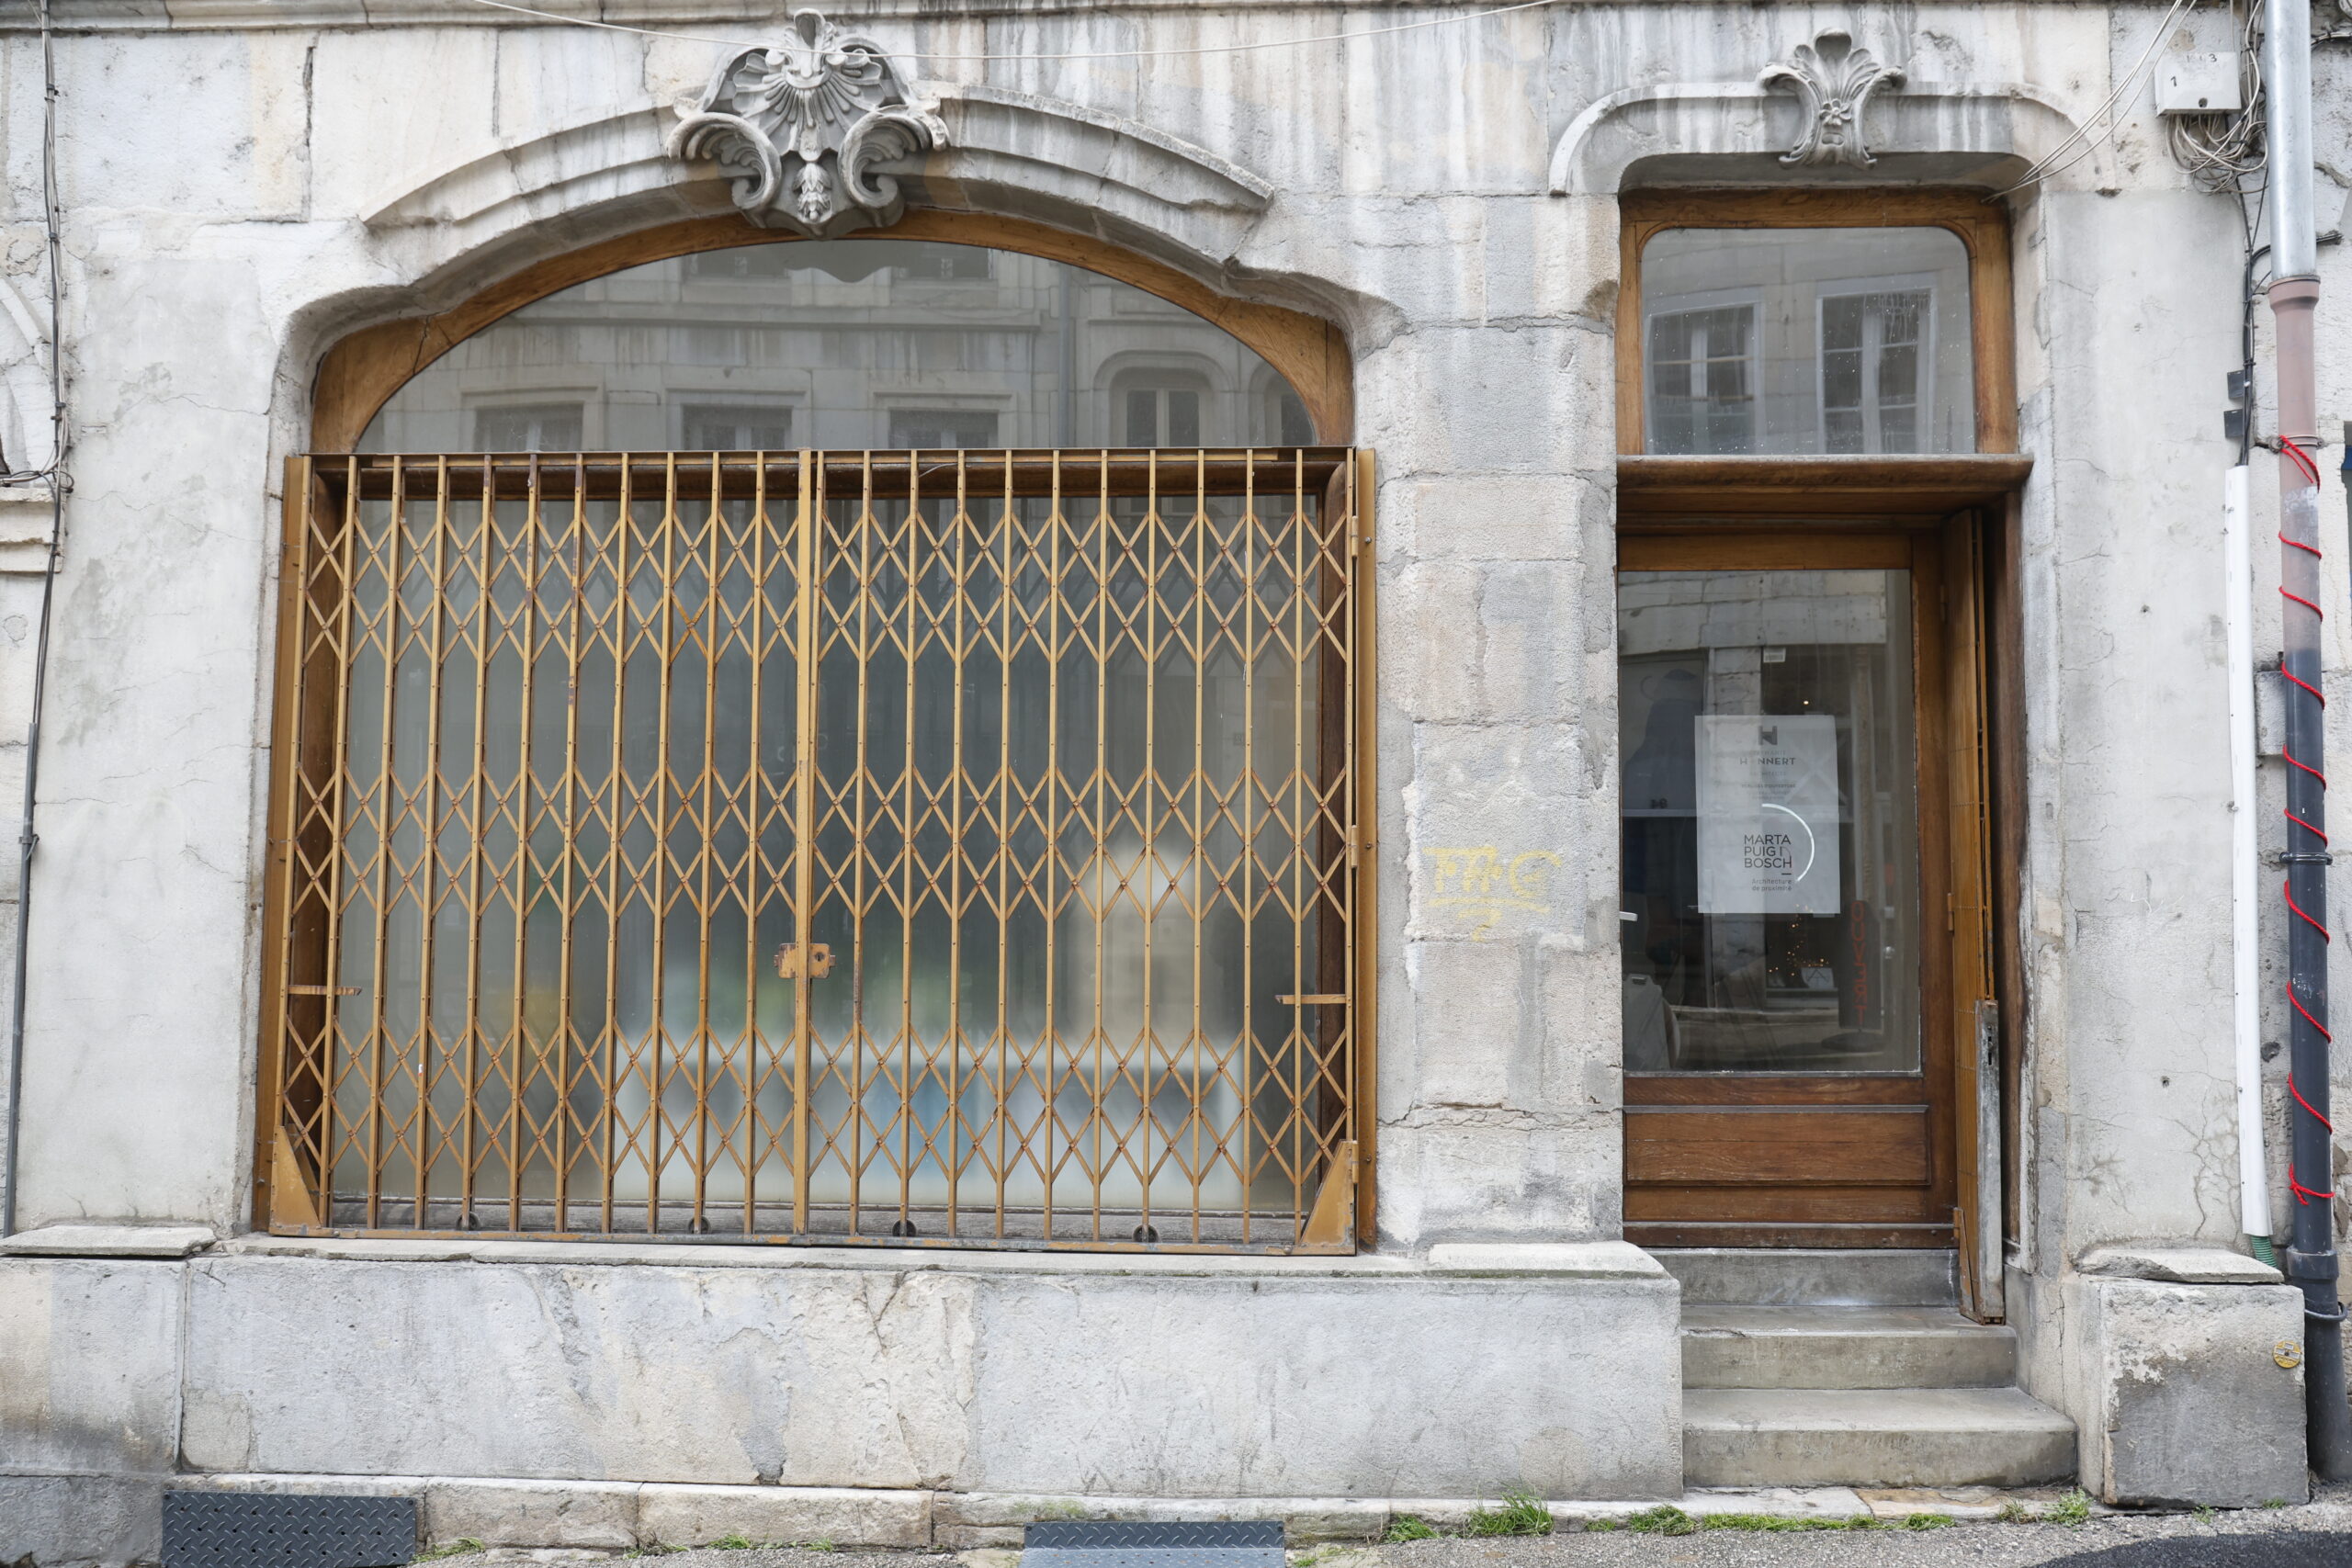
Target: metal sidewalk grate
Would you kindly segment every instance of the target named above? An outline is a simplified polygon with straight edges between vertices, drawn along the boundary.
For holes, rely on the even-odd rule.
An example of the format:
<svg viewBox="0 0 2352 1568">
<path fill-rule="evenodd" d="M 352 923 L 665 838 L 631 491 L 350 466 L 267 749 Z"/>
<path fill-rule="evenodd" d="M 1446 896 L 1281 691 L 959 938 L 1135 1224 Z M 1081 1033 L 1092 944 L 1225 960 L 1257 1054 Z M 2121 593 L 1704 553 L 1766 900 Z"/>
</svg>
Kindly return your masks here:
<svg viewBox="0 0 2352 1568">
<path fill-rule="evenodd" d="M 412 1562 L 417 1547 L 416 1503 L 413 1498 L 194 1492 L 165 1492 L 162 1510 L 162 1568 L 398 1568 Z"/>
<path fill-rule="evenodd" d="M 1245 1521 L 1047 1521 L 1031 1525 L 1025 1532 L 1022 1568 L 1284 1568 L 1283 1530 L 1279 1520 Z"/>
</svg>

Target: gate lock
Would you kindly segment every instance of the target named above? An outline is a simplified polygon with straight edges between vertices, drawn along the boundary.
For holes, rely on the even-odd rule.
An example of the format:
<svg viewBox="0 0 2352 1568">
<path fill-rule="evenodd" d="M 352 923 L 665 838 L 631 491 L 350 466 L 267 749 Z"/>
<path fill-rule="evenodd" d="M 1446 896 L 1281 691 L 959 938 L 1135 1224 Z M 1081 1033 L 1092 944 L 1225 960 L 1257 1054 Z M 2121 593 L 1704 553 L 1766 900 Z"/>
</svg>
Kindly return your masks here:
<svg viewBox="0 0 2352 1568">
<path fill-rule="evenodd" d="M 776 955 L 776 965 L 779 976 L 786 978 L 820 978 L 830 975 L 833 965 L 833 954 L 829 945 L 821 942 L 805 944 L 788 943 L 780 948 Z"/>
</svg>

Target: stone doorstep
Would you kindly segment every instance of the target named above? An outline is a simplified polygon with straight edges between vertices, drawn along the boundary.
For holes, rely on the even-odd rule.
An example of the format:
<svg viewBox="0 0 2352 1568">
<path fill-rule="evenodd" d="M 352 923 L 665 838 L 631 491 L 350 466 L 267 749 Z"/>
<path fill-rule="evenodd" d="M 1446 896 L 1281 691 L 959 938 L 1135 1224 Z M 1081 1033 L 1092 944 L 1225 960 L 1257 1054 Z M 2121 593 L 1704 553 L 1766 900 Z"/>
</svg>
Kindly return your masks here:
<svg viewBox="0 0 2352 1568">
<path fill-rule="evenodd" d="M 694 1546 L 731 1535 L 760 1541 L 984 1553 L 1020 1548 L 1023 1526 L 1040 1518 L 1076 1517 L 1124 1520 L 1280 1518 L 1291 1546 L 1374 1540 L 1398 1517 L 1413 1516 L 1438 1529 L 1459 1529 L 1483 1499 L 1080 1497 L 1029 1494 L 396 1476 L 220 1474 L 165 1478 L 164 1486 L 187 1489 L 416 1496 L 427 1540 L 481 1540 L 500 1560 L 529 1560 L 546 1551 L 620 1551 L 649 1545 Z M 1693 1517 L 1751 1514 L 1785 1517 L 1902 1519 L 1917 1512 L 1987 1520 L 2012 1499 L 2040 1510 L 2063 1495 L 2058 1488 L 1871 1489 L 1829 1486 L 1695 1490 L 1674 1501 Z M 1659 1505 L 1657 1500 L 1574 1500 L 1547 1505 L 1561 1526 L 1621 1519 Z M 970 1568 L 996 1568 L 983 1557 Z"/>
</svg>

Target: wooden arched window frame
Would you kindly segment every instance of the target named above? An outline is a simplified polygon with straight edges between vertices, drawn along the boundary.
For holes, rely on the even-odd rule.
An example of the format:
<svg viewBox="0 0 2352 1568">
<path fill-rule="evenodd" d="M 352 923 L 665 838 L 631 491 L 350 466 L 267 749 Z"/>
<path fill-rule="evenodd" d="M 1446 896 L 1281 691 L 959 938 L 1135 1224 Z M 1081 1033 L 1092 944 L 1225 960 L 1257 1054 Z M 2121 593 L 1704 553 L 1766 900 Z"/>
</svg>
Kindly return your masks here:
<svg viewBox="0 0 2352 1568">
<path fill-rule="evenodd" d="M 516 310 L 564 289 L 645 263 L 746 245 L 797 243 L 799 236 L 756 230 L 732 215 L 684 220 L 624 235 L 533 264 L 444 312 L 366 327 L 341 339 L 325 354 L 317 377 L 310 448 L 322 453 L 351 451 L 376 414 L 402 385 L 459 344 Z M 1352 435 L 1352 367 L 1345 340 L 1337 326 L 1297 310 L 1228 298 L 1172 266 L 1066 231 L 1012 218 L 923 210 L 859 238 L 931 241 L 1018 252 L 1091 271 L 1154 294 L 1229 333 L 1278 370 L 1306 405 L 1318 442 L 1340 445 Z"/>
<path fill-rule="evenodd" d="M 341 1146 L 299 1137 L 288 1125 L 288 1111 L 312 1130 L 334 1095 L 324 1091 L 329 1020 L 350 996 L 383 1018 L 383 920 L 378 920 L 374 987 L 338 984 L 349 977 L 324 957 L 324 933 L 341 916 L 342 906 L 319 894 L 341 831 L 339 798 L 345 741 L 338 695 L 349 660 L 347 604 L 356 592 L 348 546 L 362 502 L 391 504 L 379 535 L 394 542 L 369 550 L 399 552 L 402 505 L 422 506 L 437 563 L 451 552 L 492 550 L 491 497 L 528 496 L 533 515 L 545 496 L 559 495 L 571 506 L 575 538 L 588 501 L 618 504 L 625 525 L 606 527 L 611 538 L 646 528 L 671 539 L 686 525 L 678 502 L 705 503 L 715 516 L 722 491 L 731 502 L 758 496 L 748 524 L 731 514 L 723 528 L 773 534 L 787 547 L 756 557 L 763 570 L 797 570 L 790 615 L 739 612 L 734 618 L 763 627 L 760 660 L 796 638 L 801 714 L 816 712 L 819 667 L 843 643 L 827 632 L 828 621 L 864 615 L 865 590 L 851 593 L 844 611 L 811 564 L 835 547 L 902 548 L 910 563 L 922 548 L 944 560 L 947 547 L 913 526 L 893 535 L 876 514 L 897 502 L 903 515 L 947 496 L 957 513 L 1001 494 L 1005 505 L 1051 494 L 1056 516 L 1038 525 L 1041 538 L 1062 527 L 1061 501 L 1092 507 L 1097 545 L 1108 551 L 1108 525 L 1183 485 L 1239 508 L 1248 528 L 1287 530 L 1297 541 L 1279 613 L 1289 615 L 1299 691 L 1317 694 L 1315 722 L 1292 736 L 1302 762 L 1290 771 L 1314 784 L 1300 799 L 1296 854 L 1315 867 L 1306 903 L 1316 910 L 1346 908 L 1344 936 L 1320 938 L 1285 994 L 1267 998 L 1301 1014 L 1281 1048 L 1296 1056 L 1294 1041 L 1307 1040 L 1312 1055 L 1287 1090 L 1295 1102 L 1286 1133 L 1303 1151 L 1291 1163 L 1289 1208 L 1252 1215 L 1252 1174 L 1244 1177 L 1238 1232 L 1222 1211 L 1209 1217 L 1226 1229 L 1205 1236 L 1196 1180 L 1188 1234 L 1179 1231 L 1177 1206 L 1162 1206 L 1157 1223 L 1148 1197 L 1132 1234 L 1072 1237 L 1051 1232 L 1053 1203 L 1046 1202 L 1047 1246 L 1122 1248 L 1171 1247 L 1204 1250 L 1346 1251 L 1373 1228 L 1373 1040 L 1374 923 L 1354 912 L 1375 910 L 1373 779 L 1357 760 L 1370 758 L 1374 689 L 1372 679 L 1371 454 L 1340 449 L 1352 424 L 1351 364 L 1342 334 L 1328 321 L 1283 308 L 1228 299 L 1175 268 L 1069 233 L 1014 219 L 926 211 L 869 236 L 986 247 L 1066 264 L 1152 293 L 1230 334 L 1285 380 L 1303 403 L 1319 446 L 1177 453 L 1099 451 L 958 453 L 934 464 L 910 453 L 582 453 L 551 460 L 537 454 L 356 456 L 354 451 L 375 417 L 402 386 L 457 345 L 526 306 L 578 285 L 647 263 L 749 245 L 795 243 L 794 237 L 756 231 L 733 217 L 691 220 L 616 238 L 527 266 L 447 311 L 361 328 L 335 344 L 322 358 L 315 384 L 310 456 L 289 460 L 272 790 L 270 864 L 266 916 L 270 933 L 264 960 L 265 1012 L 254 1172 L 255 1222 L 287 1234 L 381 1229 L 413 1235 L 456 1215 L 469 1233 L 482 1222 L 476 1206 L 499 1195 L 477 1185 L 475 1089 L 465 1089 L 463 1175 L 454 1201 L 425 1173 L 447 1151 L 447 1128 L 418 1131 L 406 1196 L 379 1191 L 382 1158 L 372 1156 L 351 1199 L 364 1213 L 338 1215 L 334 1169 Z M 754 1214 L 778 1207 L 764 1190 L 755 1204 L 747 1174 L 741 1201 L 707 1205 L 700 1174 L 693 1181 L 691 1235 L 709 1235 L 722 1208 L 739 1209 L 742 1240 L 896 1244 L 919 1235 L 906 1217 L 885 1233 L 888 1205 L 854 1196 L 848 1232 L 809 1230 L 811 1168 L 828 1157 L 811 1138 L 807 1108 L 813 1092 L 808 985 L 831 972 L 832 954 L 809 934 L 822 932 L 821 894 L 811 897 L 813 852 L 796 852 L 794 907 L 797 933 L 776 953 L 775 969 L 798 986 L 797 1021 L 786 1056 L 797 1056 L 795 1100 L 794 1156 L 788 1224 L 771 1225 Z M 566 1173 L 550 1197 L 526 1197 L 521 1139 L 510 1136 L 503 1156 L 507 1228 L 522 1234 L 525 1207 L 553 1208 L 553 1233 L 571 1233 L 582 1205 Z M 810 800 L 835 784 L 817 775 L 814 720 L 801 720 L 789 810 L 797 813 L 795 843 L 813 842 L 818 809 Z M 606 1159 L 601 1172 L 603 1220 L 587 1223 L 595 1235 L 614 1232 L 613 1084 L 605 1097 Z M 393 766 L 377 765 L 383 798 L 419 793 L 436 800 L 447 781 L 421 786 L 393 784 Z M 372 1127 L 390 1120 L 379 1108 L 386 1075 L 369 1069 L 365 1117 Z M 633 594 L 598 600 L 595 614 L 625 626 Z M 478 843 L 484 752 L 477 745 L 469 786 Z M 381 759 L 392 756 L 391 682 L 388 675 L 383 703 Z M 668 1198 L 657 1176 L 645 1201 L 649 1235 Z M 872 791 L 874 772 L 862 759 L 841 792 Z M 1204 551 L 1215 524 L 1202 505 L 1189 525 Z M 424 965 L 426 1009 L 439 1007 L 436 973 L 428 960 Z M 952 1244 L 990 1245 L 953 1228 L 959 1197 L 947 1201 Z M 641 517 L 630 509 L 632 495 L 656 499 L 658 517 Z M 585 605 L 594 596 L 575 586 L 556 593 L 566 604 Z M 445 748 L 434 738 L 423 752 L 437 777 Z M 386 649 L 399 641 L 390 612 L 377 627 Z M 1091 1184 L 1095 1210 L 1114 1203 L 1099 1179 Z M 714 554 L 722 525 L 713 523 L 698 538 Z M 439 1069 L 394 1063 L 390 1072 L 431 1076 Z M 475 616 L 487 626 L 491 594 L 477 594 Z M 445 621 L 436 589 L 428 614 L 436 628 Z M 473 1018 L 478 998 L 466 978 L 465 1016 Z M 846 517 L 827 505 L 843 495 L 853 502 Z M 849 649 L 855 663 L 872 651 L 861 641 Z M 476 848 L 458 852 L 471 864 L 488 858 Z M 1271 627 L 1275 612 L 1261 607 L 1250 612 Z M 859 1206 L 880 1219 L 860 1230 Z M 1263 570 L 1275 558 L 1262 553 L 1250 557 Z M 613 648 L 636 648 L 628 636 L 616 634 Z M 445 823 L 429 833 L 427 842 L 441 843 Z M 508 1096 L 511 1121 L 523 1091 Z M 1104 570 L 1127 566 L 1103 555 Z M 444 649 L 437 630 L 432 647 L 437 660 Z M 667 1168 L 666 1156 L 650 1161 L 656 1173 Z M 1271 648 L 1261 626 L 1258 652 Z M 569 738 L 562 766 L 572 768 Z M 702 777 L 712 773 L 706 747 Z M 910 1202 L 901 1182 L 900 1211 Z M 577 667 L 582 644 L 570 649 Z M 536 652 L 522 666 L 537 669 Z"/>
</svg>

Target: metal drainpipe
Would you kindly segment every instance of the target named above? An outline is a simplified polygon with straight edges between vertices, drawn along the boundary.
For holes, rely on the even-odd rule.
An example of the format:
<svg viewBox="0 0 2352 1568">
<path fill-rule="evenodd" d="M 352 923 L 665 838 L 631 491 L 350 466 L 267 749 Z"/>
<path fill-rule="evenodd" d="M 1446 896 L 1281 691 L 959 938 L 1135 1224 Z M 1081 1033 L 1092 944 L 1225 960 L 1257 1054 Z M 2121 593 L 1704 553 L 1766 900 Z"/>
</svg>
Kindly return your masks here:
<svg viewBox="0 0 2352 1568">
<path fill-rule="evenodd" d="M 2334 1154 L 2328 1117 L 2330 1072 L 2327 1019 L 2326 842 L 2324 815 L 2324 730 L 2320 650 L 2320 570 L 2317 469 L 2308 453 L 2316 446 L 2313 314 L 2319 290 L 2313 217 L 2309 0 L 2265 0 L 2263 62 L 2269 108 L 2267 127 L 2276 276 L 2268 290 L 2276 336 L 2280 537 L 2288 773 L 2287 875 L 2291 1048 L 2290 1094 L 2292 1225 L 2284 1270 L 2304 1294 L 2308 1454 L 2312 1467 L 2324 1481 L 2352 1479 L 2352 1409 L 2347 1409 L 2334 1230 Z"/>
</svg>

